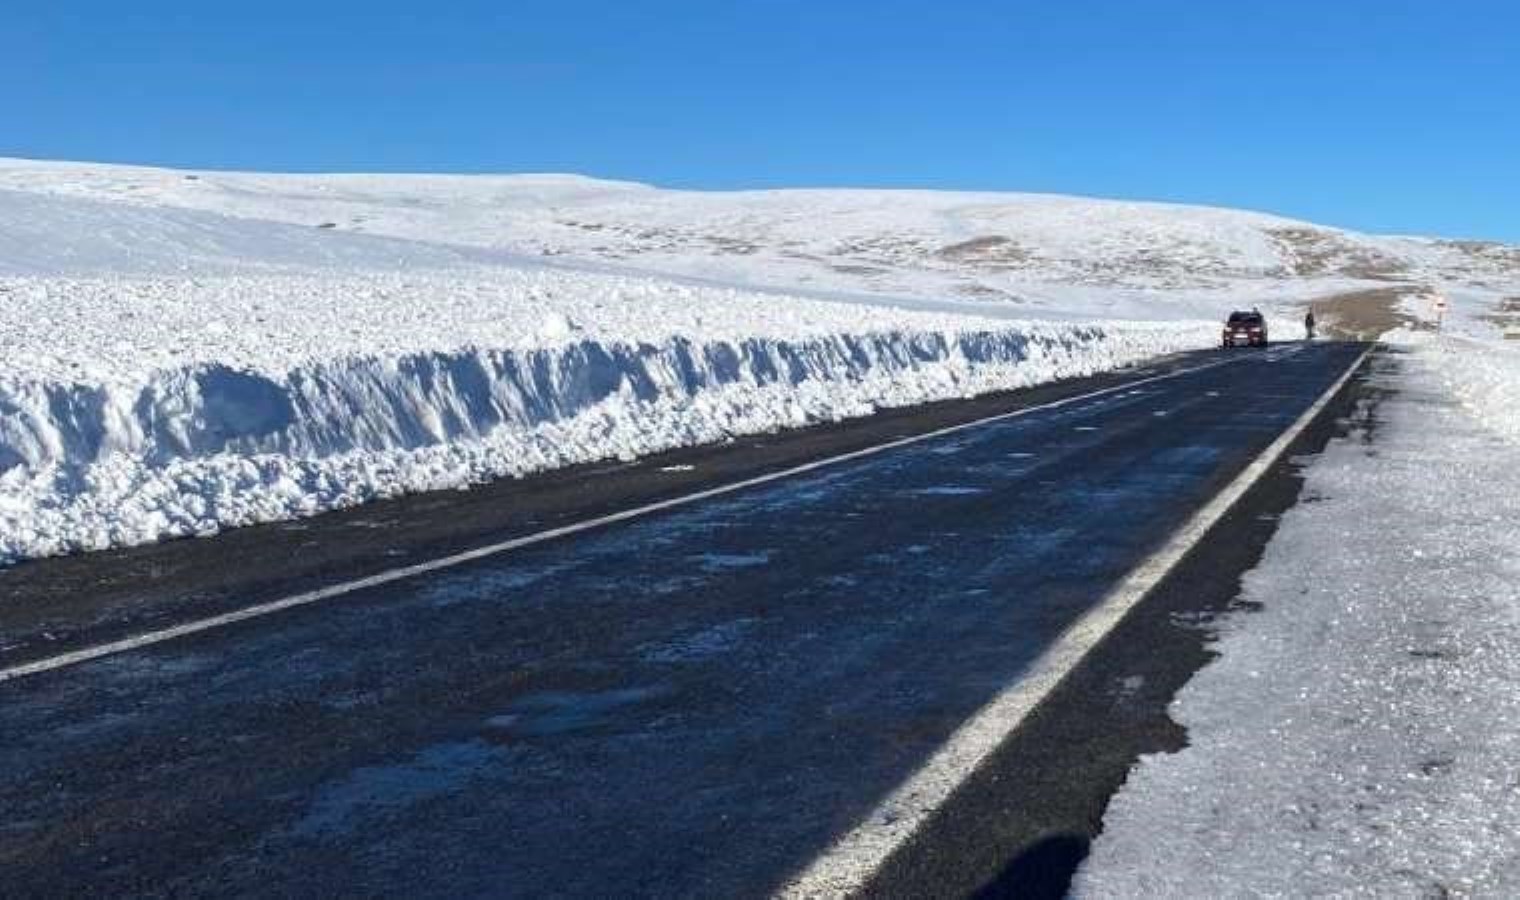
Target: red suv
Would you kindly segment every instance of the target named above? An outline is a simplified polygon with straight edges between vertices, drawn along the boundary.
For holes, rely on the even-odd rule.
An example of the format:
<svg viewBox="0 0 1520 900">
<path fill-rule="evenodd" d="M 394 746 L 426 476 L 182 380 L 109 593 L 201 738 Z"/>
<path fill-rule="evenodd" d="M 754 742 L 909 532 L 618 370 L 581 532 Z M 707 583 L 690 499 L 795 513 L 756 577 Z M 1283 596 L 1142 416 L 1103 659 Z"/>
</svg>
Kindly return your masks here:
<svg viewBox="0 0 1520 900">
<path fill-rule="evenodd" d="M 1265 347 L 1268 343 L 1267 327 L 1264 316 L 1259 311 L 1243 312 L 1238 311 L 1231 313 L 1224 327 L 1222 337 L 1222 346 L 1226 348 L 1244 345 Z"/>
</svg>

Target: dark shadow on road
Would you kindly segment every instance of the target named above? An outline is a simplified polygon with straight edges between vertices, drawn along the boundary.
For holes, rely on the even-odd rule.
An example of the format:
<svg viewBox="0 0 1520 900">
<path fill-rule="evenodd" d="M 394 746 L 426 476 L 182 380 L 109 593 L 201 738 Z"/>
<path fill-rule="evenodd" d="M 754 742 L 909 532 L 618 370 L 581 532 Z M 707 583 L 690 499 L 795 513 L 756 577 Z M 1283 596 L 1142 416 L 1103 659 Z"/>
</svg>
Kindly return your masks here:
<svg viewBox="0 0 1520 900">
<path fill-rule="evenodd" d="M 1088 836 L 1072 833 L 1047 835 L 1032 844 L 1010 862 L 995 878 L 971 895 L 977 900 L 1041 900 L 1047 898 L 1058 900 L 1066 895 L 1075 871 L 1088 854 L 1090 843 Z"/>
</svg>

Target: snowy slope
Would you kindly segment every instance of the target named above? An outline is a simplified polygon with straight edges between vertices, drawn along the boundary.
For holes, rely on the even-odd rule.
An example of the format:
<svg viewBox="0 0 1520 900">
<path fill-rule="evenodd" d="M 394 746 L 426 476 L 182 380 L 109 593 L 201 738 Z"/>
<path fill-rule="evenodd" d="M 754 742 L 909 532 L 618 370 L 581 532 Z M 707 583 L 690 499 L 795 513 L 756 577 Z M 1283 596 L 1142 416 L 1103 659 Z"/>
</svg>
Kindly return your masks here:
<svg viewBox="0 0 1520 900">
<path fill-rule="evenodd" d="M 972 394 L 1125 365 L 1150 355 L 1212 343 L 1220 309 L 1259 302 L 1288 337 L 1304 298 L 1421 272 L 1459 288 L 1474 311 L 1508 289 L 1504 255 L 1419 241 L 1366 238 L 1247 212 L 1024 195 L 862 191 L 680 192 L 567 176 L 256 175 L 0 160 L 0 561 L 129 543 L 311 513 L 403 491 L 446 486 L 868 412 L 877 407 Z"/>
<path fill-rule="evenodd" d="M 195 274 L 245 273 L 339 267 L 387 269 L 455 265 L 480 256 L 451 248 L 373 236 L 332 234 L 324 230 L 272 222 L 250 220 L 190 209 L 133 205 L 16 191 L 0 191 L 0 276 Z"/>
<path fill-rule="evenodd" d="M 1263 303 L 1394 281 L 1493 289 L 1520 278 L 1520 251 L 1495 245 L 1368 236 L 1263 214 L 1209 208 L 1026 194 L 848 190 L 689 192 L 570 176 L 296 175 L 208 172 L 0 160 L 0 188 L 161 209 L 193 210 L 240 218 L 496 251 L 636 271 L 824 294 L 869 295 L 1015 309 L 1022 315 L 1213 318 L 1222 300 Z"/>
</svg>

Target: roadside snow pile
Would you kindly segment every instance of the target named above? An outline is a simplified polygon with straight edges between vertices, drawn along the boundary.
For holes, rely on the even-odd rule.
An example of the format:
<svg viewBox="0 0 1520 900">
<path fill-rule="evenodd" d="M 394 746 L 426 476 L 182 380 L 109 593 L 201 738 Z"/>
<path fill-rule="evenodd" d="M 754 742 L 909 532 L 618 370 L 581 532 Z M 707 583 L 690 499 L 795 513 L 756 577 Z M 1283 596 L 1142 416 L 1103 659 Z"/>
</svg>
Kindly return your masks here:
<svg viewBox="0 0 1520 900">
<path fill-rule="evenodd" d="M 1520 376 L 1520 347 L 1485 340 L 1452 337 L 1441 339 L 1429 346 L 1429 352 L 1441 354 L 1440 368 L 1444 382 L 1452 393 L 1462 400 L 1465 407 L 1487 425 L 1520 444 Z"/>
<path fill-rule="evenodd" d="M 621 276 L 524 269 L 459 267 L 428 272 L 117 279 L 15 278 L 0 284 L 0 561 L 134 543 L 310 514 L 400 492 L 451 487 L 612 456 L 629 458 L 663 449 L 868 413 L 877 408 L 965 396 L 1111 369 L 1163 353 L 1212 343 L 1214 323 L 1093 324 L 1022 322 L 858 306 Z"/>
<path fill-rule="evenodd" d="M 1306 502 L 1287 513 L 1260 566 L 1244 580 L 1243 601 L 1262 605 L 1259 612 L 1233 614 L 1224 624 L 1218 659 L 1199 673 L 1176 699 L 1172 715 L 1189 730 L 1189 747 L 1175 754 L 1146 757 L 1110 804 L 1101 833 L 1073 885 L 1075 896 L 1520 896 L 1520 495 L 1520 445 L 1486 426 L 1515 437 L 1513 398 L 1520 395 L 1520 367 L 1496 345 L 1479 351 L 1448 339 L 1405 334 L 1402 349 L 1379 363 L 1376 387 L 1396 388 L 1373 409 L 1372 429 L 1332 443 L 1307 471 Z M 1469 410 L 1451 400 L 1451 385 L 1469 391 Z"/>
</svg>

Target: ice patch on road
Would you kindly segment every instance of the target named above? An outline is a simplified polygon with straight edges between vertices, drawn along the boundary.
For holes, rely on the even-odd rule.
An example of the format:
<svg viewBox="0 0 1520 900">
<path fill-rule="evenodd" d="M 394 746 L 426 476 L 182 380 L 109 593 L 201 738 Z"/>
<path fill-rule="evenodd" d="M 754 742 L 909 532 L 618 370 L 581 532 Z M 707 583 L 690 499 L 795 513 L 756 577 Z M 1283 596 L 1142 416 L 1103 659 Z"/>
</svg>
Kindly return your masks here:
<svg viewBox="0 0 1520 900">
<path fill-rule="evenodd" d="M 771 558 L 769 552 L 757 552 L 753 553 L 703 553 L 691 558 L 706 572 L 723 572 L 731 570 L 761 567 L 768 565 Z"/>
<path fill-rule="evenodd" d="M 691 634 L 662 643 L 649 645 L 640 649 L 641 658 L 647 661 L 665 663 L 678 663 L 699 661 L 731 652 L 738 647 L 756 623 L 755 619 L 743 618 L 708 627 Z"/>
<path fill-rule="evenodd" d="M 424 749 L 413 758 L 404 762 L 356 769 L 346 778 L 323 787 L 304 816 L 291 829 L 292 837 L 315 838 L 352 833 L 364 826 L 365 817 L 397 815 L 419 804 L 456 793 L 465 785 L 507 760 L 509 751 L 481 740 L 438 744 Z"/>
<path fill-rule="evenodd" d="M 912 490 L 911 493 L 921 496 L 942 497 L 952 497 L 967 496 L 985 493 L 985 488 L 956 485 L 938 485 Z"/>
<path fill-rule="evenodd" d="M 542 737 L 584 732 L 613 726 L 626 711 L 668 694 L 670 688 L 663 686 L 641 686 L 593 692 L 547 691 L 530 694 L 514 702 L 504 714 L 492 718 L 486 723 L 490 729 L 515 737 Z"/>
</svg>

